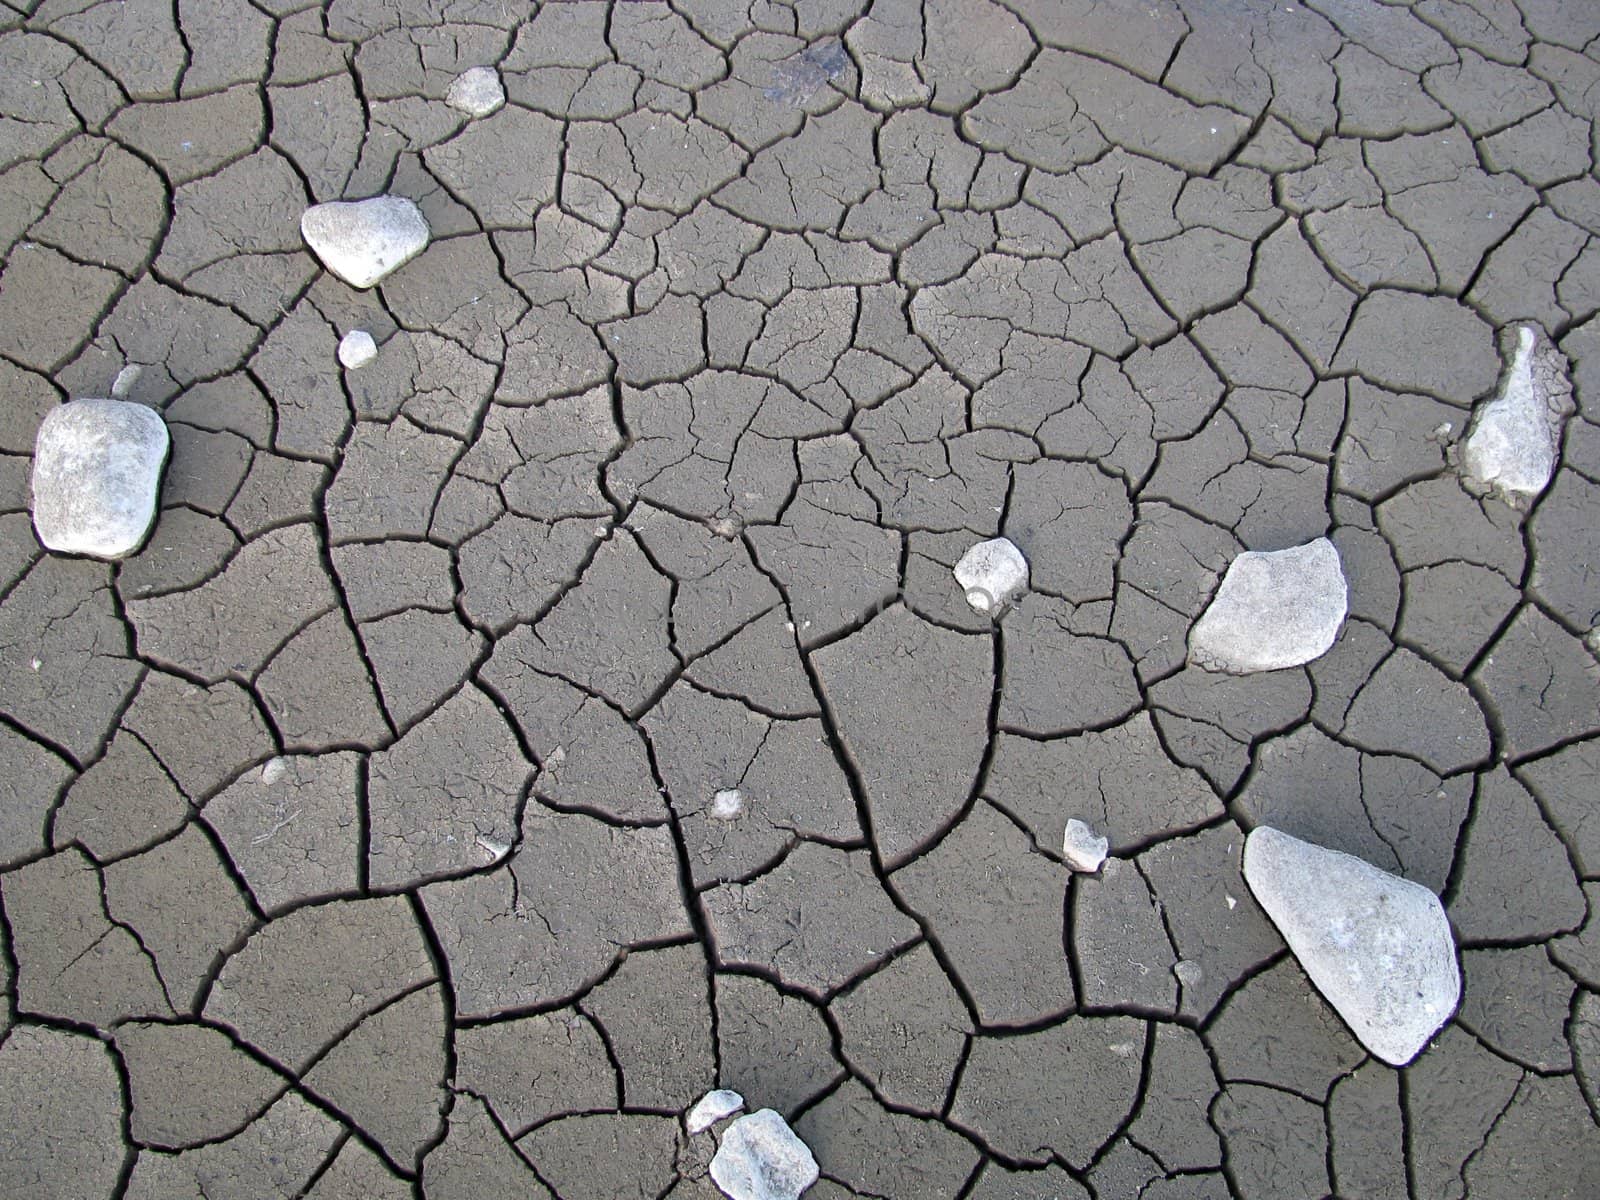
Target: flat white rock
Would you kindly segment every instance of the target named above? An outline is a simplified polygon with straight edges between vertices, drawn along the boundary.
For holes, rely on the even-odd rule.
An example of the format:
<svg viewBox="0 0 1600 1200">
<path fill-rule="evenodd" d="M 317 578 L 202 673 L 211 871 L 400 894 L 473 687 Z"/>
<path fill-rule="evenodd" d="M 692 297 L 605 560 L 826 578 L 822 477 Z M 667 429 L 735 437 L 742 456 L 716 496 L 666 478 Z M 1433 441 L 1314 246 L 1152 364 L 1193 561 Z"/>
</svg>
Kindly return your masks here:
<svg viewBox="0 0 1600 1200">
<path fill-rule="evenodd" d="M 1264 825 L 1248 835 L 1243 858 L 1243 877 L 1310 979 L 1366 1048 L 1385 1062 L 1401 1067 L 1412 1060 L 1456 1010 L 1461 986 L 1452 933 L 1441 902 L 1429 889 L 1388 873 L 1350 855 L 1305 842 Z"/>
<path fill-rule="evenodd" d="M 1097 835 L 1089 825 L 1073 817 L 1066 822 L 1063 844 L 1063 853 L 1069 867 L 1074 871 L 1091 874 L 1097 872 L 1103 864 L 1109 851 L 1109 841 L 1106 837 Z"/>
<path fill-rule="evenodd" d="M 48 412 L 37 433 L 32 476 L 33 525 L 43 546 L 52 551 L 111 559 L 122 558 L 137 549 L 144 541 L 154 521 L 161 474 L 170 449 L 170 436 L 161 415 L 147 406 L 115 399 L 76 399 Z"/>
<path fill-rule="evenodd" d="M 744 1099 L 739 1092 L 727 1089 L 718 1089 L 708 1093 L 690 1109 L 685 1118 L 687 1134 L 694 1135 L 702 1132 L 729 1116 L 739 1112 L 744 1108 Z"/>
<path fill-rule="evenodd" d="M 402 197 L 383 195 L 356 202 L 331 202 L 311 206 L 301 217 L 301 232 L 306 242 L 327 269 L 356 289 L 370 288 L 426 248 L 431 234 L 422 212 L 413 201 Z"/>
<path fill-rule="evenodd" d="M 721 1191 L 732 1200 L 795 1200 L 818 1179 L 819 1169 L 810 1149 L 794 1134 L 782 1117 L 774 1110 L 764 1109 L 739 1119 L 729 1126 L 710 1165 L 711 1177 Z"/>
<path fill-rule="evenodd" d="M 1028 587 L 1029 567 L 1020 549 L 1005 537 L 978 542 L 966 552 L 953 568 L 953 574 L 963 589 L 968 603 L 975 611 L 992 616 L 1000 612 Z"/>
<path fill-rule="evenodd" d="M 481 66 L 468 69 L 453 81 L 446 95 L 446 104 L 453 108 L 472 117 L 482 117 L 492 114 L 504 105 L 506 97 L 498 71 L 494 67 Z"/>
<path fill-rule="evenodd" d="M 1499 395 L 1480 406 L 1461 450 L 1461 468 L 1465 484 L 1477 493 L 1497 492 L 1515 507 L 1525 507 L 1548 486 L 1557 464 L 1563 420 L 1573 411 L 1572 391 L 1563 354 L 1545 340 L 1534 326 L 1524 325 L 1518 329 L 1518 345 Z"/>
<path fill-rule="evenodd" d="M 1233 560 L 1214 599 L 1190 631 L 1188 659 L 1207 670 L 1243 674 L 1294 667 L 1317 659 L 1332 646 L 1347 613 L 1347 586 L 1337 549 L 1327 538 L 1320 538 L 1300 546 L 1272 552 L 1244 552 Z"/>
<path fill-rule="evenodd" d="M 370 364 L 377 356 L 377 346 L 371 334 L 363 330 L 350 330 L 340 341 L 337 353 L 340 362 L 346 369 L 355 370 Z"/>
</svg>

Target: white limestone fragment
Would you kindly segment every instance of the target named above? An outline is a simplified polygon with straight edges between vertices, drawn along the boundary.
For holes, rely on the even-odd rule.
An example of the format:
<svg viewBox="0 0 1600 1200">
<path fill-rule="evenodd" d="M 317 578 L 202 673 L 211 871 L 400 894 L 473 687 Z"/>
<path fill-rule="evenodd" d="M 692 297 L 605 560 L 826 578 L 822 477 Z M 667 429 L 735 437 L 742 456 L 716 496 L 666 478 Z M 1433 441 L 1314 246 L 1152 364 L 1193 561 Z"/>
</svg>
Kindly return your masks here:
<svg viewBox="0 0 1600 1200">
<path fill-rule="evenodd" d="M 691 1136 L 701 1133 L 728 1117 L 743 1110 L 744 1100 L 741 1094 L 736 1091 L 725 1089 L 717 1089 L 706 1094 L 688 1112 L 685 1119 L 686 1132 Z"/>
<path fill-rule="evenodd" d="M 346 369 L 355 370 L 370 364 L 377 356 L 377 344 L 369 332 L 357 329 L 346 333 L 340 342 L 337 353 L 340 362 Z"/>
<path fill-rule="evenodd" d="M 111 384 L 110 393 L 112 398 L 121 400 L 126 398 L 142 374 L 142 366 L 130 363 L 123 366 Z"/>
<path fill-rule="evenodd" d="M 466 70 L 453 81 L 446 95 L 446 103 L 452 108 L 473 117 L 483 117 L 492 114 L 504 105 L 506 97 L 498 71 L 494 67 L 480 66 Z"/>
<path fill-rule="evenodd" d="M 1099 871 L 1107 856 L 1109 849 L 1109 841 L 1106 837 L 1097 835 L 1089 825 L 1079 819 L 1073 818 L 1066 821 L 1063 843 L 1063 853 L 1069 867 L 1074 871 L 1091 874 Z"/>
<path fill-rule="evenodd" d="M 719 789 L 714 795 L 707 814 L 711 819 L 721 821 L 733 821 L 743 814 L 745 803 L 742 793 L 737 789 Z"/>
<path fill-rule="evenodd" d="M 1180 959 L 1173 965 L 1172 972 L 1180 986 L 1185 989 L 1194 989 L 1202 982 L 1205 973 L 1200 963 L 1194 960 Z"/>
<path fill-rule="evenodd" d="M 997 615 L 1028 587 L 1029 566 L 1022 552 L 1010 541 L 1003 537 L 979 542 L 968 550 L 953 568 L 953 574 L 965 592 L 967 602 L 975 610 L 986 615 Z"/>
<path fill-rule="evenodd" d="M 1392 1066 L 1409 1064 L 1454 1012 L 1460 997 L 1460 980 L 1452 934 L 1441 902 L 1429 889 L 1388 873 L 1350 855 L 1305 842 L 1264 825 L 1250 833 L 1243 856 L 1243 876 L 1311 980 L 1367 1049 Z"/>
<path fill-rule="evenodd" d="M 730 1200 L 795 1200 L 818 1179 L 819 1169 L 810 1149 L 794 1134 L 781 1116 L 774 1110 L 764 1109 L 736 1120 L 726 1131 L 709 1168 L 713 1181 Z"/>
<path fill-rule="evenodd" d="M 330 202 L 311 206 L 301 217 L 301 231 L 306 242 L 327 269 L 354 288 L 368 289 L 422 251 L 429 242 L 430 231 L 419 207 L 409 199 L 384 194 L 357 202 Z"/>
<path fill-rule="evenodd" d="M 78 399 L 53 409 L 43 420 L 37 433 L 32 475 L 33 523 L 40 541 L 48 550 L 107 559 L 122 558 L 139 548 L 154 522 L 160 479 L 170 448 L 170 436 L 161 415 L 147 406 L 115 399 Z"/>
<path fill-rule="evenodd" d="M 1242 674 L 1300 666 L 1321 656 L 1333 645 L 1347 613 L 1347 586 L 1337 549 L 1327 538 L 1320 538 L 1300 546 L 1273 552 L 1244 552 L 1233 560 L 1214 599 L 1190 631 L 1189 660 L 1208 670 Z"/>
<path fill-rule="evenodd" d="M 1460 463 L 1464 482 L 1476 494 L 1497 493 L 1514 507 L 1525 508 L 1548 486 L 1556 467 L 1563 423 L 1574 407 L 1564 356 L 1530 324 L 1519 327 L 1517 348 L 1499 394 L 1479 407 L 1462 447 Z"/>
</svg>

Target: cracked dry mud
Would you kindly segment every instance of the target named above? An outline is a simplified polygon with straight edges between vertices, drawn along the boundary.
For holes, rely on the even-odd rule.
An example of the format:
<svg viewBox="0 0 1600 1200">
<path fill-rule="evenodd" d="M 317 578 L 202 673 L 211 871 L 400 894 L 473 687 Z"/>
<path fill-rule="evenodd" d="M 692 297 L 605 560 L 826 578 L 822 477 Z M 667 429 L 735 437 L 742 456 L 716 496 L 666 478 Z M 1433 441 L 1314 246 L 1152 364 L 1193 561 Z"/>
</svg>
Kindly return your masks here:
<svg viewBox="0 0 1600 1200">
<path fill-rule="evenodd" d="M 1600 1195 L 1600 561 L 1600 7 L 1574 0 L 918 0 L 546 0 L 0 0 L 0 1192 L 9 1197 L 705 1200 L 717 1194 L 680 1115 L 716 1086 L 787 1118 L 822 1168 L 810 1197 L 1446 1200 Z M 1311 986 L 1240 875 L 1244 833 L 1263 822 L 1440 892 L 1463 953 L 1460 1013 L 1406 1069 L 1373 1060 Z M 44 553 L 29 527 L 33 434 L 60 401 L 111 395 L 158 408 L 173 437 L 156 527 L 139 553 L 113 564 Z M 1188 635 L 1235 556 L 1328 538 L 1339 551 L 1349 614 L 1331 651 L 1302 667 L 1231 677 L 1188 662 Z M 1528 322 L 1570 361 L 1575 394 L 1551 484 L 1524 512 L 1462 487 L 1459 443 Z M 432 232 L 427 250 L 364 293 L 323 272 L 298 230 L 309 205 L 382 194 L 416 201 Z M 974 543 L 1005 536 L 1026 554 L 1032 587 L 995 621 L 971 609 L 950 570 Z M 1104 869 L 1076 876 L 1060 852 L 1069 817 L 1109 840 Z M 342 371 L 340 343 L 370 333 L 376 359 Z"/>
</svg>

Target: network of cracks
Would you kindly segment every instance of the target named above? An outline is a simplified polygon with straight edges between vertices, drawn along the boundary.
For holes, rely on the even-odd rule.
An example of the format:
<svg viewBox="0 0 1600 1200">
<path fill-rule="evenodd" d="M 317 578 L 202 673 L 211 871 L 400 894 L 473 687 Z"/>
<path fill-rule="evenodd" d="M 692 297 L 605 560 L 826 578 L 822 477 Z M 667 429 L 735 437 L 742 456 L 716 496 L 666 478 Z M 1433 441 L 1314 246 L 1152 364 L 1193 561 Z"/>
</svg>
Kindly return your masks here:
<svg viewBox="0 0 1600 1200">
<path fill-rule="evenodd" d="M 1578 1197 L 1600 1192 L 1600 666 L 1600 243 L 1600 7 L 1566 0 L 1123 0 L 615 1 L 0 0 L 0 1191 L 15 1197 L 685 1200 L 719 1195 L 681 1114 L 719 1085 L 787 1118 L 823 1172 L 808 1197 L 1155 1200 Z M 1460 947 L 1461 1009 L 1409 1067 L 1372 1059 L 1312 986 L 1240 874 L 1245 833 L 1265 823 L 1438 892 Z M 159 409 L 173 440 L 157 523 L 143 550 L 114 564 L 44 552 L 30 527 L 29 471 L 39 421 L 65 399 L 118 395 Z M 1307 665 L 1235 676 L 1189 662 L 1188 636 L 1236 555 L 1331 539 L 1348 583 L 1348 615 L 1331 650 Z M 1526 327 L 1560 351 L 1575 387 L 1550 486 L 1517 504 L 1463 487 L 1459 445 Z M 381 194 L 414 200 L 432 233 L 426 250 L 367 292 L 325 273 L 300 236 L 308 205 Z M 1031 587 L 997 619 L 970 608 L 951 568 L 975 542 L 1004 535 L 1027 555 Z M 1061 854 L 1069 817 L 1110 839 L 1104 868 L 1076 875 Z M 341 368 L 340 339 L 370 333 L 372 361 Z"/>
</svg>

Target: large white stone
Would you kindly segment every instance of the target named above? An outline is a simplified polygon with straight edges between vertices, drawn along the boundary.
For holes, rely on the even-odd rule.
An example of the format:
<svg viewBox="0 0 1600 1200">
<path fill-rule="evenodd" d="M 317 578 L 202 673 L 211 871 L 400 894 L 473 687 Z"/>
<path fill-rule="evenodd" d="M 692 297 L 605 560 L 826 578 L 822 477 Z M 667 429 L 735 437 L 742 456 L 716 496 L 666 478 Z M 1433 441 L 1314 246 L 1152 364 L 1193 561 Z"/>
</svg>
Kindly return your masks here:
<svg viewBox="0 0 1600 1200">
<path fill-rule="evenodd" d="M 170 436 L 161 416 L 148 406 L 114 399 L 77 399 L 54 409 L 43 419 L 37 434 L 32 479 L 34 527 L 42 544 L 49 550 L 108 559 L 121 558 L 136 550 L 144 541 L 154 521 L 161 474 L 170 448 Z"/>
<path fill-rule="evenodd" d="M 492 114 L 504 105 L 506 97 L 498 71 L 492 67 L 481 66 L 468 69 L 454 80 L 447 92 L 446 103 L 452 108 L 473 117 L 482 117 Z"/>
<path fill-rule="evenodd" d="M 1517 348 L 1499 394 L 1479 407 L 1461 450 L 1461 468 L 1464 481 L 1474 492 L 1497 492 L 1515 507 L 1525 507 L 1548 486 L 1557 464 L 1563 420 L 1573 411 L 1572 391 L 1563 354 L 1544 339 L 1533 325 L 1519 327 Z"/>
<path fill-rule="evenodd" d="M 1000 612 L 1027 588 L 1029 580 L 1028 564 L 1021 551 L 1005 537 L 978 542 L 966 552 L 953 568 L 953 574 L 964 590 L 968 604 L 978 612 L 992 616 Z"/>
<path fill-rule="evenodd" d="M 1265 825 L 1249 834 L 1243 856 L 1244 879 L 1316 987 L 1371 1053 L 1395 1066 L 1410 1062 L 1454 1012 L 1460 997 L 1460 978 L 1450 926 L 1438 897 L 1425 887 L 1394 876 L 1350 855 L 1305 842 Z"/>
<path fill-rule="evenodd" d="M 370 288 L 426 248 L 431 233 L 419 207 L 409 199 L 385 194 L 358 202 L 332 202 L 311 206 L 301 217 L 301 231 L 306 242 L 328 270 L 357 289 Z"/>
<path fill-rule="evenodd" d="M 819 1169 L 810 1149 L 793 1133 L 780 1114 L 770 1109 L 763 1109 L 737 1120 L 729 1126 L 710 1165 L 712 1179 L 721 1191 L 732 1200 L 795 1200 L 818 1179 Z"/>
<path fill-rule="evenodd" d="M 1347 612 L 1347 587 L 1337 549 L 1324 537 L 1302 545 L 1279 551 L 1242 553 L 1232 561 L 1211 604 L 1192 628 L 1189 640 L 1189 659 L 1203 668 L 1237 674 L 1275 670 L 1301 665 L 1320 657 L 1332 646 Z"/>
</svg>

